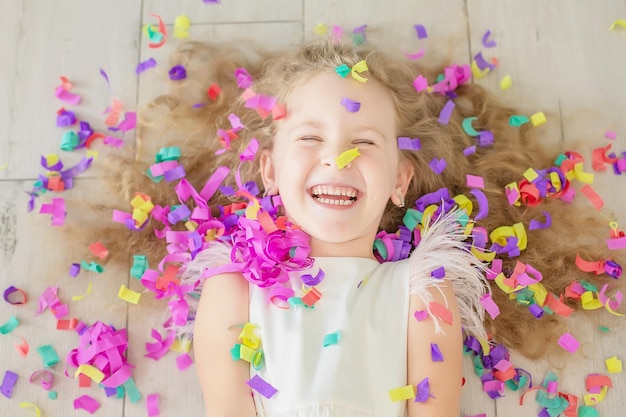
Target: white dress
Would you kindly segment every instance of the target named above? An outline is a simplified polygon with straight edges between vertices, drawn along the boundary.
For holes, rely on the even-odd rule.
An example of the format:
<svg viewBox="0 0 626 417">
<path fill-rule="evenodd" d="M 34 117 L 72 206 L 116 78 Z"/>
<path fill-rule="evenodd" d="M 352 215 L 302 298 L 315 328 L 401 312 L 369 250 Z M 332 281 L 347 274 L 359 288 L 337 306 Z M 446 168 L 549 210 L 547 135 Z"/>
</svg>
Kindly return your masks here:
<svg viewBox="0 0 626 417">
<path fill-rule="evenodd" d="M 258 371 L 251 367 L 251 377 L 257 374 L 278 391 L 268 399 L 254 391 L 257 415 L 263 417 L 393 417 L 405 415 L 406 401 L 392 402 L 389 390 L 407 385 L 407 325 L 413 314 L 409 310 L 410 295 L 415 294 L 427 305 L 441 281 L 430 276 L 432 271 L 443 266 L 455 290 L 464 327 L 469 333 L 482 336 L 482 310 L 478 300 L 486 289 L 479 262 L 464 248 L 458 228 L 444 219 L 424 233 L 421 243 L 408 260 L 380 264 L 373 259 L 346 257 L 331 257 L 317 258 L 309 273 L 314 276 L 321 267 L 326 277 L 316 287 L 322 295 L 312 309 L 301 306 L 282 309 L 268 301 L 269 290 L 250 285 L 250 323 L 257 325 L 265 360 L 264 366 Z M 298 297 L 303 295 L 301 272 L 290 275 L 289 285 Z M 324 346 L 325 336 L 339 331 L 340 339 L 337 343 Z"/>
<path fill-rule="evenodd" d="M 268 290 L 250 285 L 250 322 L 258 327 L 266 364 L 257 374 L 279 391 L 269 399 L 254 392 L 257 415 L 265 417 L 293 417 L 368 416 L 392 417 L 404 415 L 405 401 L 391 402 L 388 391 L 407 384 L 407 323 L 409 311 L 409 260 L 380 264 L 374 259 L 337 257 L 333 258 L 315 258 L 312 276 L 321 268 L 325 273 L 325 279 L 316 287 L 322 296 L 311 309 L 301 305 L 283 310 L 268 302 Z M 290 275 L 289 283 L 298 295 L 302 295 L 300 273 Z M 336 343 L 323 347 L 325 336 L 339 331 L 340 340 Z M 252 376 L 257 373 L 251 366 Z"/>
</svg>

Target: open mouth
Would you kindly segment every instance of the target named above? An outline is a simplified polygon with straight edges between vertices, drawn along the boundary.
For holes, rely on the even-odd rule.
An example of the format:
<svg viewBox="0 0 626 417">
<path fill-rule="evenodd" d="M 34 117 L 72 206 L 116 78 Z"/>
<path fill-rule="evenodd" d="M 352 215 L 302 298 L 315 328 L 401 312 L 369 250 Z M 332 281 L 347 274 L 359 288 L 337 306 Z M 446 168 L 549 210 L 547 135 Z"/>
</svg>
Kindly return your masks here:
<svg viewBox="0 0 626 417">
<path fill-rule="evenodd" d="M 311 188 L 310 193 L 312 197 L 320 203 L 332 205 L 347 206 L 354 204 L 358 200 L 359 191 L 351 187 L 341 186 L 318 185 Z"/>
</svg>

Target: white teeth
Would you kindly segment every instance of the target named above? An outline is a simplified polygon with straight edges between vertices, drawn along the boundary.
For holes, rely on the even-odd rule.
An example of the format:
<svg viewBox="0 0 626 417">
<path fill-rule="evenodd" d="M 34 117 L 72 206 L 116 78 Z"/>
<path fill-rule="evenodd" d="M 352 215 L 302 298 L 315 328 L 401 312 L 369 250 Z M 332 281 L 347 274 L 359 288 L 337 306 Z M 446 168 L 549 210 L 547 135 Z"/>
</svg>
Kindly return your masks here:
<svg viewBox="0 0 626 417">
<path fill-rule="evenodd" d="M 353 204 L 356 200 L 334 200 L 323 198 L 317 198 L 319 202 L 326 204 L 337 205 L 349 205 Z"/>
<path fill-rule="evenodd" d="M 313 195 L 326 195 L 330 196 L 334 195 L 339 196 L 344 196 L 348 197 L 353 198 L 357 197 L 357 190 L 350 187 L 343 187 L 322 185 L 318 185 L 313 187 L 311 191 Z"/>
</svg>

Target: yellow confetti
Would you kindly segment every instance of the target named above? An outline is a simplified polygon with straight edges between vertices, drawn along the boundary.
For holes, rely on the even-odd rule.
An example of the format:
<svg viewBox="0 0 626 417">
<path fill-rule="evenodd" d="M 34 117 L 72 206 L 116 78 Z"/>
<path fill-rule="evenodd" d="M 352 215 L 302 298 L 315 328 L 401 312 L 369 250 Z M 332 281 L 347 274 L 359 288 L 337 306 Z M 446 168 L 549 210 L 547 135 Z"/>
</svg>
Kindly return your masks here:
<svg viewBox="0 0 626 417">
<path fill-rule="evenodd" d="M 99 152 L 94 150 L 88 150 L 86 153 L 87 158 L 92 158 L 95 160 L 97 160 L 99 156 Z"/>
<path fill-rule="evenodd" d="M 368 67 L 366 62 L 365 60 L 361 60 L 352 67 L 351 72 L 352 77 L 356 80 L 360 82 L 365 83 L 368 79 L 359 75 L 359 74 L 365 71 L 368 71 Z"/>
<path fill-rule="evenodd" d="M 81 364 L 75 372 L 74 377 L 75 379 L 79 374 L 83 374 L 87 376 L 95 382 L 98 383 L 102 382 L 105 376 L 105 374 L 94 366 L 86 364 Z"/>
<path fill-rule="evenodd" d="M 392 401 L 398 401 L 407 400 L 415 398 L 415 387 L 412 385 L 407 385 L 405 386 L 389 390 L 389 395 Z"/>
<path fill-rule="evenodd" d="M 543 112 L 538 112 L 530 116 L 530 120 L 534 127 L 536 127 L 540 125 L 545 123 L 547 120 Z"/>
<path fill-rule="evenodd" d="M 189 18 L 185 15 L 181 15 L 176 17 L 174 25 L 173 36 L 179 39 L 185 39 L 189 37 L 189 32 L 190 22 Z"/>
<path fill-rule="evenodd" d="M 539 177 L 538 173 L 532 168 L 528 168 L 524 173 L 523 176 L 530 182 L 532 182 Z"/>
<path fill-rule="evenodd" d="M 255 334 L 254 330 L 256 326 L 250 323 L 246 323 L 243 328 L 238 338 L 242 341 L 242 345 L 243 345 L 251 349 L 256 350 L 260 347 L 260 341 L 259 337 Z"/>
<path fill-rule="evenodd" d="M 606 358 L 605 362 L 607 369 L 609 373 L 622 373 L 622 361 L 615 356 L 612 357 L 607 359 Z"/>
<path fill-rule="evenodd" d="M 350 149 L 343 152 L 338 156 L 336 157 L 335 161 L 338 169 L 342 169 L 352 162 L 355 158 L 359 156 L 360 154 L 357 147 Z"/>
<path fill-rule="evenodd" d="M 31 403 L 26 402 L 22 402 L 21 404 L 20 402 L 20 407 L 23 408 L 31 407 L 34 408 L 36 416 L 37 417 L 41 417 L 41 412 L 40 408 L 36 405 Z"/>
<path fill-rule="evenodd" d="M 482 261 L 489 262 L 490 262 L 495 258 L 496 254 L 495 252 L 483 252 L 478 249 L 473 245 L 470 249 L 471 253 L 478 259 Z"/>
<path fill-rule="evenodd" d="M 320 36 L 324 36 L 328 31 L 328 27 L 325 25 L 320 23 L 318 24 L 317 24 L 313 30 L 313 32 Z"/>
<path fill-rule="evenodd" d="M 483 70 L 480 69 L 477 64 L 475 60 L 471 62 L 471 68 L 472 74 L 475 79 L 480 79 L 484 77 L 489 71 L 488 67 Z"/>
<path fill-rule="evenodd" d="M 548 293 L 544 286 L 540 283 L 536 283 L 528 286 L 528 287 L 534 294 L 534 298 L 537 304 L 541 307 L 543 307 L 545 303 Z"/>
<path fill-rule="evenodd" d="M 592 184 L 594 180 L 594 174 L 590 173 L 587 173 L 583 171 L 583 164 L 584 163 L 580 162 L 574 165 L 574 169 L 573 170 L 575 178 L 581 182 L 587 184 Z"/>
<path fill-rule="evenodd" d="M 57 164 L 59 161 L 59 156 L 56 154 L 48 154 L 46 155 L 45 156 L 46 164 L 47 166 L 51 166 Z"/>
<path fill-rule="evenodd" d="M 457 204 L 459 208 L 463 210 L 470 216 L 473 210 L 473 204 L 471 200 L 466 196 L 462 194 L 458 194 L 460 195 L 456 195 L 453 199 Z"/>
<path fill-rule="evenodd" d="M 585 404 L 585 405 L 590 406 L 596 405 L 604 400 L 609 387 L 603 386 L 600 391 L 600 393 L 584 394 L 583 396 Z"/>
<path fill-rule="evenodd" d="M 133 304 L 137 304 L 139 301 L 141 297 L 141 293 L 129 289 L 123 284 L 122 284 L 118 292 L 118 298 Z"/>
<path fill-rule="evenodd" d="M 506 90 L 510 88 L 512 84 L 512 80 L 511 76 L 507 75 L 506 75 L 501 79 L 500 83 L 500 87 L 502 90 Z"/>
<path fill-rule="evenodd" d="M 0 171 L 2 171 L 8 169 L 8 164 L 4 164 L 0 165 Z"/>
<path fill-rule="evenodd" d="M 597 297 L 596 299 L 594 292 L 590 291 L 585 291 L 581 296 L 581 304 L 584 310 L 593 310 L 598 309 L 603 307 L 603 305 Z"/>
<path fill-rule="evenodd" d="M 77 301 L 82 300 L 82 299 L 90 294 L 92 290 L 92 281 L 90 281 L 88 285 L 88 287 L 85 294 L 72 296 L 72 300 L 74 301 Z"/>
<path fill-rule="evenodd" d="M 176 338 L 170 348 L 170 350 L 181 353 L 188 353 L 190 350 L 191 344 L 191 340 L 187 339 L 184 339 Z"/>
<path fill-rule="evenodd" d="M 618 27 L 625 28 L 626 30 L 626 20 L 620 19 L 619 19 L 612 23 L 613 24 L 609 27 L 611 31 Z"/>
</svg>

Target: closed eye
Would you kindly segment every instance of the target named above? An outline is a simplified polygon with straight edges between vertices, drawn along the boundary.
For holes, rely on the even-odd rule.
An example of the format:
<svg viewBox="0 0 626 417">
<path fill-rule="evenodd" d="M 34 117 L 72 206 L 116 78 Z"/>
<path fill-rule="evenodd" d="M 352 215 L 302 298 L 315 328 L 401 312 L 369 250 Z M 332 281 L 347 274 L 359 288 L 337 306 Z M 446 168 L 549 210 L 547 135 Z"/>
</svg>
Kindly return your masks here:
<svg viewBox="0 0 626 417">
<path fill-rule="evenodd" d="M 300 141 L 321 141 L 321 138 L 314 136 L 304 136 L 299 138 Z"/>
<path fill-rule="evenodd" d="M 366 139 L 358 139 L 353 141 L 354 144 L 365 145 L 373 145 L 375 144 L 374 141 Z"/>
</svg>

